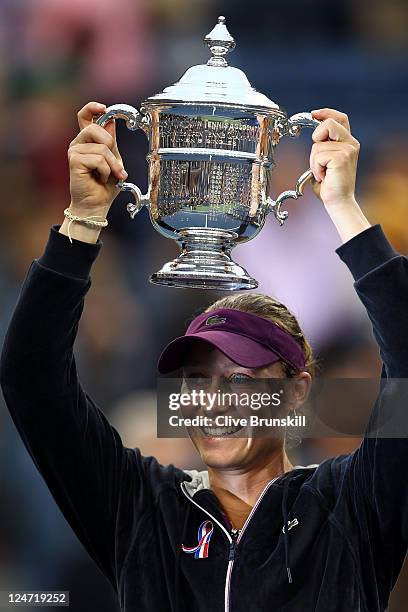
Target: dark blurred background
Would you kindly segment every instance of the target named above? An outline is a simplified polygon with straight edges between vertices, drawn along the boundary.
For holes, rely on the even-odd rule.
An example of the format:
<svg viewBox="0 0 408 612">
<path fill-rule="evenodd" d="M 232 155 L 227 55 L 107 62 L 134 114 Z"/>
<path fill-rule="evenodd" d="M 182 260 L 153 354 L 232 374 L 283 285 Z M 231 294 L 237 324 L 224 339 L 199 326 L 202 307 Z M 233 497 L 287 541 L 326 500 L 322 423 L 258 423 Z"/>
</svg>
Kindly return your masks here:
<svg viewBox="0 0 408 612">
<path fill-rule="evenodd" d="M 178 79 L 190 65 L 207 61 L 208 51 L 201 41 L 222 13 L 238 44 L 229 62 L 245 71 L 252 84 L 291 113 L 329 106 L 348 113 L 354 134 L 362 143 L 357 186 L 359 202 L 372 223 L 381 223 L 395 248 L 408 255 L 407 195 L 408 75 L 407 49 L 408 5 L 405 0 L 234 0 L 0 0 L 0 181 L 2 192 L 0 214 L 0 336 L 2 340 L 29 263 L 43 251 L 51 223 L 61 223 L 63 209 L 69 204 L 67 146 L 77 132 L 76 113 L 88 100 L 135 105 Z M 157 440 L 155 436 L 155 364 L 161 348 L 171 337 L 182 333 L 191 314 L 217 297 L 216 293 L 176 290 L 149 285 L 146 278 L 176 254 L 176 245 L 155 233 L 144 210 L 132 222 L 125 209 L 126 197 L 119 196 L 109 215 L 109 228 L 102 235 L 104 247 L 93 269 L 93 287 L 88 296 L 75 351 L 82 383 L 119 430 L 126 446 L 140 446 L 144 454 L 155 454 L 164 463 L 173 462 L 183 468 L 201 467 L 188 440 Z M 235 250 L 234 255 L 260 282 L 260 291 L 280 298 L 296 313 L 320 360 L 322 372 L 331 377 L 378 377 L 380 365 L 365 314 L 354 293 L 351 277 L 334 252 L 340 241 L 319 201 L 309 191 L 303 200 L 289 204 L 291 216 L 283 229 L 271 218 L 258 239 Z M 113 612 L 118 609 L 110 587 L 70 531 L 24 449 L 2 401 L 0 405 L 0 590 L 61 589 L 71 591 L 71 611 Z M 292 187 L 298 175 L 308 166 L 310 132 L 297 140 L 280 141 L 275 172 L 275 194 Z M 146 141 L 143 133 L 131 133 L 118 127 L 120 146 L 131 180 L 147 189 Z M 292 450 L 292 460 L 301 465 L 354 449 L 359 440 L 328 439 L 308 441 Z M 408 573 L 404 571 L 393 594 L 390 612 L 407 610 Z"/>
</svg>

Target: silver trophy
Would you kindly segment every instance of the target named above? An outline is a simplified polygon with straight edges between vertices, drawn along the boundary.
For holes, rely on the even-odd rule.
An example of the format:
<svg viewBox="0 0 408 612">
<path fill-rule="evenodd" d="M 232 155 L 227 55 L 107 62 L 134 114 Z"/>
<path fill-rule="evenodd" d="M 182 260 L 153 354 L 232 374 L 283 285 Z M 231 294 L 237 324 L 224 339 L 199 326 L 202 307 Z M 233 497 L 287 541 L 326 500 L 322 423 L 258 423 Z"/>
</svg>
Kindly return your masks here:
<svg viewBox="0 0 408 612">
<path fill-rule="evenodd" d="M 228 65 L 226 55 L 235 48 L 235 41 L 226 28 L 224 17 L 219 17 L 216 26 L 204 39 L 212 54 L 207 64 L 190 67 L 178 82 L 144 101 L 140 111 L 126 104 L 114 104 L 95 121 L 103 127 L 110 119 L 124 119 L 129 130 L 144 129 L 149 141 L 149 188 L 144 196 L 135 184 L 119 181 L 118 187 L 133 194 L 135 202 L 126 205 L 132 219 L 143 206 L 147 206 L 153 227 L 166 237 L 177 241 L 181 249 L 180 255 L 151 276 L 150 282 L 177 287 L 225 290 L 255 289 L 259 285 L 243 268 L 231 259 L 231 249 L 236 245 L 252 239 L 261 231 L 268 213 L 272 213 L 282 226 L 289 213 L 281 208 L 285 200 L 301 196 L 306 182 L 313 176 L 310 169 L 300 176 L 293 190 L 283 192 L 275 199 L 271 198 L 272 174 L 275 148 L 283 136 L 298 136 L 303 127 L 315 128 L 319 123 L 308 113 L 299 113 L 289 118 L 282 108 L 252 87 L 243 71 Z"/>
</svg>

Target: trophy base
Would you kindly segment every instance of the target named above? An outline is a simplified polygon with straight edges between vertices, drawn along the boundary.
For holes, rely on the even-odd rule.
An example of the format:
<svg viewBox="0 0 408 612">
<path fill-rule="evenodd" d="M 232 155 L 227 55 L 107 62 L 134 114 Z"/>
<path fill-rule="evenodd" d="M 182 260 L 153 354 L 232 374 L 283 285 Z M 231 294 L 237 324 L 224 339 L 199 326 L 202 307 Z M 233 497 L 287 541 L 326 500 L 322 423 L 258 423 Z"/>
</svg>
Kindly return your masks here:
<svg viewBox="0 0 408 612">
<path fill-rule="evenodd" d="M 248 275 L 247 271 L 231 259 L 230 252 L 238 236 L 234 232 L 205 228 L 187 228 L 179 231 L 179 241 L 182 251 L 178 258 L 165 264 L 161 269 L 150 277 L 151 283 L 181 288 L 193 288 L 226 291 L 254 289 L 258 287 L 258 282 Z"/>
</svg>

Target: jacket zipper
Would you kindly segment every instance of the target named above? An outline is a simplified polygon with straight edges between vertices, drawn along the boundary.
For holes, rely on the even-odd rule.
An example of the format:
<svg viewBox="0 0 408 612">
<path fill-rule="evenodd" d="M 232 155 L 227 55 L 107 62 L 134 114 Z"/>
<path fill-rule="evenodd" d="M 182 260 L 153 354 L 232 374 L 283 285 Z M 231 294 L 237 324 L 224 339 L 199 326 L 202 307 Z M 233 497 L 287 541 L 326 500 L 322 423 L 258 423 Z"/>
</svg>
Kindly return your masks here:
<svg viewBox="0 0 408 612">
<path fill-rule="evenodd" d="M 232 547 L 230 545 L 230 552 L 226 583 L 225 588 L 225 612 L 230 612 L 230 591 L 231 577 L 235 556 L 236 549 L 243 535 L 243 534 L 261 501 L 269 488 L 278 478 L 274 478 L 264 488 L 252 509 L 245 522 L 241 530 L 231 530 L 236 533 L 236 537 Z"/>
<path fill-rule="evenodd" d="M 181 483 L 182 490 L 187 499 L 211 518 L 221 529 L 227 537 L 229 544 L 229 554 L 227 571 L 225 583 L 224 596 L 224 608 L 225 612 L 230 612 L 230 591 L 231 577 L 235 556 L 236 548 L 253 515 L 270 486 L 277 480 L 278 477 L 270 481 L 264 488 L 241 529 L 240 530 L 232 529 L 230 533 L 214 516 L 192 499 L 185 489 L 184 486 L 184 482 Z"/>
<path fill-rule="evenodd" d="M 235 554 L 237 542 L 239 537 L 242 530 L 232 529 L 231 532 L 231 540 L 229 552 L 229 557 L 225 584 L 224 595 L 224 608 L 225 612 L 229 612 L 231 575 L 234 562 L 235 558 Z"/>
</svg>

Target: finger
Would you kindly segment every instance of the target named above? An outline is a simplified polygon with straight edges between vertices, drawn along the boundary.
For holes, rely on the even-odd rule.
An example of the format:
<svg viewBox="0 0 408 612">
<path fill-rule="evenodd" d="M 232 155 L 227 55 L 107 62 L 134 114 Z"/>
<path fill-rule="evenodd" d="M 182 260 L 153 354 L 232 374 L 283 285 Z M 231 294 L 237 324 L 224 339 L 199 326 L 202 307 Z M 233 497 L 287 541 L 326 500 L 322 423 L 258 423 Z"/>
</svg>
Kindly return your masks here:
<svg viewBox="0 0 408 612">
<path fill-rule="evenodd" d="M 116 121 L 113 119 L 106 123 L 104 127 L 107 132 L 108 130 L 108 132 L 114 140 L 115 142 L 116 138 Z"/>
<path fill-rule="evenodd" d="M 102 127 L 96 124 L 90 124 L 82 130 L 70 144 L 72 146 L 77 144 L 90 143 L 104 144 L 112 151 L 114 147 L 114 141 L 111 135 Z"/>
<path fill-rule="evenodd" d="M 84 171 L 87 173 L 94 170 L 98 172 L 101 182 L 105 184 L 107 183 L 111 175 L 111 169 L 105 158 L 101 155 L 95 154 L 83 154 L 74 152 L 71 156 L 70 161 L 71 167 L 77 169 L 80 173 Z"/>
<path fill-rule="evenodd" d="M 319 120 L 323 121 L 326 119 L 332 118 L 333 119 L 342 125 L 350 132 L 350 123 L 347 114 L 341 112 L 337 110 L 329 108 L 322 108 L 324 109 L 319 109 L 311 111 L 313 117 Z"/>
<path fill-rule="evenodd" d="M 73 153 L 88 154 L 95 154 L 103 156 L 110 167 L 113 174 L 120 180 L 125 180 L 128 175 L 124 169 L 122 163 L 106 145 L 93 143 L 85 143 L 81 144 L 77 144 L 71 147 L 68 152 L 69 158 Z"/>
<path fill-rule="evenodd" d="M 341 142 L 354 142 L 355 140 L 349 131 L 342 125 L 332 118 L 328 118 L 323 121 L 314 131 L 312 135 L 313 142 L 325 141 L 329 139 L 332 141 Z"/>
<path fill-rule="evenodd" d="M 332 151 L 328 150 L 324 150 L 317 153 L 311 160 L 310 167 L 317 181 L 320 182 L 325 178 L 327 169 L 333 169 L 341 167 L 350 160 L 350 155 L 343 150 L 336 150 Z"/>
<path fill-rule="evenodd" d="M 113 119 L 107 123 L 104 127 L 107 132 L 112 136 L 114 143 L 112 150 L 116 157 L 121 160 L 122 159 L 118 148 L 116 136 L 116 121 Z"/>
<path fill-rule="evenodd" d="M 321 160 L 330 157 L 330 160 L 336 152 L 349 151 L 350 155 L 356 155 L 356 151 L 352 144 L 340 142 L 326 141 L 324 142 L 314 143 L 311 150 L 310 159 L 310 167 L 314 175 L 316 180 L 320 182 L 325 176 L 326 166 L 322 167 L 317 160 Z M 321 157 L 320 154 L 324 154 Z"/>
<path fill-rule="evenodd" d="M 101 103 L 95 102 L 89 102 L 77 113 L 78 123 L 81 130 L 88 125 L 92 123 L 94 117 L 106 111 L 106 105 Z"/>
<path fill-rule="evenodd" d="M 359 147 L 355 143 L 349 142 L 337 142 L 329 140 L 330 141 L 316 142 L 312 145 L 311 156 L 319 152 L 324 151 L 349 151 L 354 154 L 358 153 Z"/>
<path fill-rule="evenodd" d="M 354 144 L 339 142 L 326 141 L 322 142 L 314 143 L 311 150 L 310 159 L 310 167 L 315 177 L 319 182 L 325 177 L 326 164 L 323 170 L 317 159 L 321 162 L 326 158 L 333 159 L 333 157 L 339 154 L 343 160 L 348 159 L 353 159 L 357 160 L 359 149 Z M 319 157 L 321 153 L 323 157 Z"/>
</svg>

